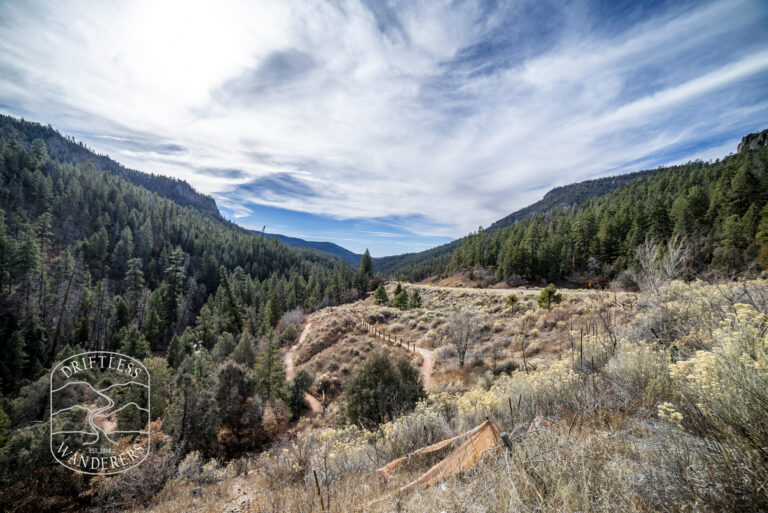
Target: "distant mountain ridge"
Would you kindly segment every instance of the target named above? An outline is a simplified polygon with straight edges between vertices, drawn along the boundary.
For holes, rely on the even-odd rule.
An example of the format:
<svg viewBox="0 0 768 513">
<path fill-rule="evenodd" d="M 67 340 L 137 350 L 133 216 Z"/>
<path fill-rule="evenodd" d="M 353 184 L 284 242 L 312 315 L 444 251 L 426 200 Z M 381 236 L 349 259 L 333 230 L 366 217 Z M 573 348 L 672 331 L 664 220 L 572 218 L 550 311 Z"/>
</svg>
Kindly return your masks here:
<svg viewBox="0 0 768 513">
<path fill-rule="evenodd" d="M 265 237 L 272 237 L 277 239 L 289 246 L 304 249 L 308 249 L 320 251 L 342 259 L 352 266 L 357 267 L 363 255 L 352 252 L 343 247 L 331 242 L 309 241 L 303 239 L 277 234 L 266 233 Z"/>
<path fill-rule="evenodd" d="M 541 200 L 508 215 L 491 224 L 485 232 L 493 232 L 535 215 L 557 208 L 563 208 L 580 204 L 592 199 L 607 195 L 622 186 L 637 180 L 654 175 L 660 169 L 652 169 L 608 177 L 593 179 L 554 188 L 547 192 Z M 388 276 L 398 276 L 409 279 L 421 279 L 426 276 L 437 274 L 445 267 L 454 251 L 461 245 L 463 237 L 450 242 L 421 252 L 383 257 L 374 262 L 374 270 Z"/>
</svg>

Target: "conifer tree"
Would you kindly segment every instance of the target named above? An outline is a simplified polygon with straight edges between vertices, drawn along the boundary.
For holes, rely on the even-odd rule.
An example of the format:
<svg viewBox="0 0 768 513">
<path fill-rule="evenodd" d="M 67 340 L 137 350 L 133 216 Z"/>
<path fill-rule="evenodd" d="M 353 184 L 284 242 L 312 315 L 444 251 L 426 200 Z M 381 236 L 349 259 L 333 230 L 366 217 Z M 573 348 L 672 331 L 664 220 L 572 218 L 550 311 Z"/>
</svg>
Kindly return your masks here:
<svg viewBox="0 0 768 513">
<path fill-rule="evenodd" d="M 384 305 L 389 302 L 389 298 L 383 284 L 380 284 L 376 290 L 375 295 L 376 303 L 380 305 Z"/>
<path fill-rule="evenodd" d="M 422 302 L 421 297 L 417 289 L 414 289 L 408 301 L 408 308 L 422 308 Z"/>
<path fill-rule="evenodd" d="M 218 433 L 218 440 L 228 457 L 233 457 L 245 451 L 253 450 L 260 446 L 266 437 L 261 426 L 262 412 L 261 406 L 253 396 L 256 386 L 254 378 L 250 369 L 228 359 L 219 368 L 215 398 L 218 405 L 221 428 Z"/>
<path fill-rule="evenodd" d="M 259 394 L 265 401 L 274 396 L 278 396 L 282 395 L 285 383 L 285 372 L 282 360 L 280 356 L 278 344 L 274 333 L 270 332 L 265 338 L 263 344 L 262 349 L 255 362 L 256 389 Z"/>
<path fill-rule="evenodd" d="M 248 368 L 252 368 L 256 360 L 256 353 L 253 344 L 253 340 L 248 328 L 246 327 L 242 333 L 239 342 L 231 354 L 231 358 L 236 362 Z"/>
<path fill-rule="evenodd" d="M 280 307 L 279 301 L 279 297 L 276 289 L 273 289 L 268 302 L 266 306 L 266 320 L 269 328 L 275 328 L 279 322 L 282 314 Z"/>
<path fill-rule="evenodd" d="M 562 299 L 562 294 L 556 291 L 554 284 L 550 284 L 543 289 L 538 299 L 538 303 L 540 307 L 545 308 L 549 311 L 554 304 L 559 304 Z"/>
<path fill-rule="evenodd" d="M 400 291 L 395 293 L 393 301 L 393 307 L 401 309 L 406 309 L 408 306 L 408 295 L 406 291 L 401 288 Z"/>
<path fill-rule="evenodd" d="M 153 304 L 149 309 L 147 313 L 144 325 L 144 330 L 145 336 L 150 343 L 152 349 L 155 350 L 160 347 L 160 340 L 163 329 L 161 320 L 156 308 Z"/>
<path fill-rule="evenodd" d="M 354 281 L 355 287 L 363 293 L 368 292 L 369 283 L 372 276 L 372 260 L 368 249 L 366 249 L 361 259 L 360 266 L 355 276 Z"/>
<path fill-rule="evenodd" d="M 133 258 L 128 261 L 128 269 L 126 274 L 127 292 L 127 296 L 130 309 L 133 314 L 137 313 L 139 302 L 143 295 L 145 282 L 144 275 L 142 268 L 142 264 L 140 258 Z"/>
<path fill-rule="evenodd" d="M 176 328 L 184 278 L 184 252 L 180 249 L 175 249 L 169 256 L 169 264 L 165 271 L 165 288 L 162 300 L 162 319 L 164 326 L 162 339 L 165 345 Z"/>
<path fill-rule="evenodd" d="M 186 355 L 186 351 L 182 339 L 178 335 L 174 334 L 170 341 L 166 355 L 166 359 L 169 367 L 174 368 L 174 369 L 180 365 Z"/>
<path fill-rule="evenodd" d="M 150 346 L 146 339 L 139 329 L 136 322 L 132 322 L 129 326 L 123 328 L 117 335 L 119 346 L 119 351 L 124 354 L 131 356 L 137 359 L 143 359 L 151 356 Z"/>
<path fill-rule="evenodd" d="M 222 312 L 222 330 L 229 331 L 234 333 L 239 332 L 242 328 L 244 323 L 242 310 L 225 269 L 222 265 L 219 269 L 220 285 L 224 292 L 225 298 L 225 306 Z"/>
<path fill-rule="evenodd" d="M 305 392 L 312 386 L 314 379 L 306 370 L 300 369 L 288 385 L 288 392 L 287 403 L 294 417 L 298 417 L 306 406 L 304 396 Z"/>
</svg>

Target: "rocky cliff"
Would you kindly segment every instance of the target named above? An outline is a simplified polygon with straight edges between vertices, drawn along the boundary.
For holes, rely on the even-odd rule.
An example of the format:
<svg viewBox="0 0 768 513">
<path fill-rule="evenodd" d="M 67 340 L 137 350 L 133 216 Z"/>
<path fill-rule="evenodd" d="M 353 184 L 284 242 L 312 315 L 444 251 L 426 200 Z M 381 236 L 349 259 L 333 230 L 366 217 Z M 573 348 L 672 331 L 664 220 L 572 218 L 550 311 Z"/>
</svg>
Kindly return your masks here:
<svg viewBox="0 0 768 513">
<path fill-rule="evenodd" d="M 737 153 L 744 153 L 749 151 L 758 150 L 767 146 L 768 146 L 768 129 L 758 133 L 754 133 L 744 136 L 737 149 Z"/>
</svg>

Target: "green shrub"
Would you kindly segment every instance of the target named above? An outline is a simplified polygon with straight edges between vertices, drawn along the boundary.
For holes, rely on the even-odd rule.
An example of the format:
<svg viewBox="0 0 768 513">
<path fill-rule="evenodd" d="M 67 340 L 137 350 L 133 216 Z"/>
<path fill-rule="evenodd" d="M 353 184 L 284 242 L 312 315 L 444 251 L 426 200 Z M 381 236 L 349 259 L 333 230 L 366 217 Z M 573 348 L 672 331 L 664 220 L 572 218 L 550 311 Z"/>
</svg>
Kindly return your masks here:
<svg viewBox="0 0 768 513">
<path fill-rule="evenodd" d="M 292 345 L 295 341 L 298 332 L 297 328 L 295 324 L 288 324 L 280 333 L 279 338 L 280 346 L 288 346 Z"/>
<path fill-rule="evenodd" d="M 302 369 L 297 372 L 292 380 L 288 384 L 287 404 L 295 418 L 298 417 L 306 406 L 304 398 L 305 392 L 312 386 L 314 379 L 306 370 Z"/>
<path fill-rule="evenodd" d="M 368 428 L 390 420 L 401 414 L 413 409 L 418 401 L 426 396 L 416 368 L 405 357 L 393 362 L 385 353 L 377 353 L 372 356 L 349 383 L 346 395 L 346 414 L 349 422 Z"/>
</svg>

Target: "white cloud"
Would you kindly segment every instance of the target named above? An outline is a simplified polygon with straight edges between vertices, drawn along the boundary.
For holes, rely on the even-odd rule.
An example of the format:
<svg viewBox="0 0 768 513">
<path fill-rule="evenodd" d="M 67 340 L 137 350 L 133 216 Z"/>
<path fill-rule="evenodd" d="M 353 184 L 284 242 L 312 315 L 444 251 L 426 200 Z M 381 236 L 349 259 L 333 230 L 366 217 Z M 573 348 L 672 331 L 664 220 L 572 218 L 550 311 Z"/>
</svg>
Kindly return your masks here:
<svg viewBox="0 0 768 513">
<path fill-rule="evenodd" d="M 712 147 L 736 145 L 721 139 L 765 119 L 768 106 L 754 97 L 765 91 L 767 66 L 765 18 L 755 1 L 715 2 L 666 12 L 613 33 L 599 30 L 600 21 L 579 3 L 561 15 L 565 23 L 553 36 L 476 54 L 471 64 L 455 62 L 468 50 L 543 20 L 525 18 L 522 4 L 490 12 L 480 3 L 395 2 L 392 12 L 374 14 L 358 2 L 161 2 L 143 0 L 119 3 L 66 2 L 49 5 L 4 4 L 0 24 L 0 104 L 82 137 L 92 146 L 135 168 L 184 178 L 240 217 L 249 215 L 249 202 L 344 218 L 376 218 L 422 214 L 428 218 L 410 229 L 418 233 L 455 236 L 493 221 L 539 198 L 543 189 L 589 177 L 656 164 L 663 155 L 691 146 L 691 157 L 712 154 L 695 143 L 720 137 Z M 247 184 L 277 174 L 312 189 L 312 194 L 290 194 L 278 187 L 253 194 Z M 751 31 L 758 39 L 747 45 L 741 35 Z M 235 169 L 243 173 L 221 174 L 211 169 Z M 184 151 L 163 151 L 169 145 Z"/>
</svg>

